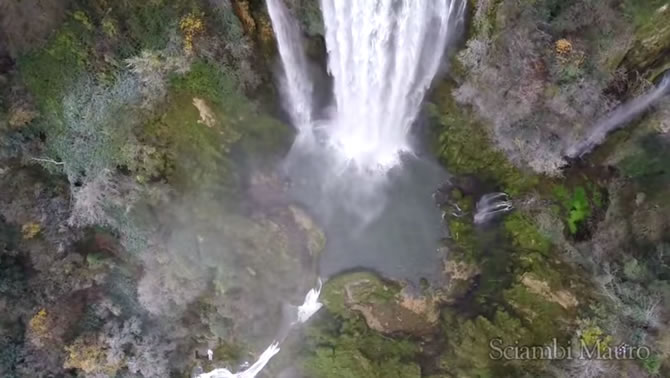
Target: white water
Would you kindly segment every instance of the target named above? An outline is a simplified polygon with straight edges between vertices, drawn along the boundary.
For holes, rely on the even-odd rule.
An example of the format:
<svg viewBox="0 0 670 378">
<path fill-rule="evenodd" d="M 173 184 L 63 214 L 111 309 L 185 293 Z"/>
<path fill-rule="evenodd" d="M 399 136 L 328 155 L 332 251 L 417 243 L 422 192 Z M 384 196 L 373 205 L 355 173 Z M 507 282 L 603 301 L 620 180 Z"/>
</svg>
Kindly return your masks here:
<svg viewBox="0 0 670 378">
<path fill-rule="evenodd" d="M 320 310 L 323 305 L 318 300 L 322 287 L 322 282 L 319 278 L 318 287 L 309 291 L 306 296 L 303 304 L 298 307 L 297 314 L 297 320 L 291 324 L 304 323 L 316 313 Z"/>
<path fill-rule="evenodd" d="M 283 74 L 280 78 L 281 82 L 282 99 L 284 107 L 289 111 L 293 124 L 299 131 L 308 132 L 312 123 L 312 110 L 313 84 L 309 77 L 309 68 L 303 48 L 303 42 L 298 25 L 291 17 L 282 0 L 267 0 L 268 11 L 273 22 L 273 26 L 277 42 L 280 47 L 279 51 L 282 61 Z"/>
<path fill-rule="evenodd" d="M 503 214 L 513 210 L 513 204 L 506 193 L 499 192 L 486 194 L 476 203 L 476 211 L 474 217 L 474 224 L 483 224 Z"/>
<path fill-rule="evenodd" d="M 328 54 L 328 69 L 334 80 L 334 110 L 330 118 L 316 126 L 311 122 L 311 131 L 304 123 L 295 125 L 303 133 L 317 132 L 346 161 L 366 169 L 389 168 L 397 164 L 401 153 L 411 151 L 408 135 L 426 93 L 443 62 L 443 54 L 451 33 L 463 19 L 466 1 L 458 0 L 322 0 L 321 5 L 325 28 L 325 37 Z M 313 86 L 310 80 L 304 55 L 299 45 L 302 41 L 296 33 L 295 22 L 289 18 L 281 0 L 267 0 L 268 7 L 287 79 L 285 91 L 290 102 L 289 112 L 303 114 L 311 103 L 308 99 L 313 95 Z M 303 116 L 299 121 L 313 121 Z"/>
<path fill-rule="evenodd" d="M 336 113 L 326 132 L 330 142 L 345 158 L 365 167 L 387 167 L 395 165 L 401 152 L 411 152 L 408 135 L 425 94 L 442 63 L 443 54 L 450 32 L 463 17 L 465 2 L 452 0 L 322 0 L 329 70 L 334 79 L 334 92 Z"/>
<path fill-rule="evenodd" d="M 233 373 L 224 368 L 216 369 L 211 372 L 199 375 L 198 378 L 254 378 L 280 350 L 278 342 L 275 341 L 264 351 L 256 362 L 247 369 L 238 373 Z"/>
<path fill-rule="evenodd" d="M 571 147 L 566 151 L 566 155 L 571 158 L 581 157 L 591 152 L 594 148 L 603 143 L 607 135 L 613 131 L 625 126 L 629 122 L 641 114 L 670 92 L 670 74 L 667 74 L 661 82 L 651 91 L 620 106 L 595 124 L 586 138 L 579 143 Z"/>
<path fill-rule="evenodd" d="M 270 361 L 280 350 L 278 341 L 275 341 L 259 356 L 258 360 L 246 369 L 237 373 L 233 373 L 229 370 L 225 368 L 216 369 L 208 373 L 199 374 L 197 378 L 253 378 L 257 376 Z M 308 321 L 314 314 L 320 310 L 323 305 L 318 300 L 322 286 L 322 281 L 319 279 L 317 288 L 313 288 L 308 292 L 302 305 L 297 307 L 297 320 L 291 323 L 291 326 L 298 324 L 302 324 Z"/>
</svg>

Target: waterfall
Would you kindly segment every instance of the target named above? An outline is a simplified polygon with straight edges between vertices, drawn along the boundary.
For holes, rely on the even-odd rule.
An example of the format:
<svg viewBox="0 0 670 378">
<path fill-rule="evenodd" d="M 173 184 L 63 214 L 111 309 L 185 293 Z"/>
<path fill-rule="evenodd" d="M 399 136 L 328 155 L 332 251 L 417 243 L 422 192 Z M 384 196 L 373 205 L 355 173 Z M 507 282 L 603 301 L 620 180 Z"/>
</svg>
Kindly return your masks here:
<svg viewBox="0 0 670 378">
<path fill-rule="evenodd" d="M 399 152 L 410 152 L 408 137 L 409 130 L 418 113 L 423 98 L 442 62 L 443 53 L 450 33 L 455 23 L 461 21 L 465 7 L 465 1 L 448 0 L 322 0 L 322 10 L 325 24 L 329 71 L 334 79 L 334 91 L 336 114 L 326 131 L 330 144 L 338 150 L 348 159 L 366 167 L 391 166 L 397 162 Z"/>
<path fill-rule="evenodd" d="M 312 122 L 312 108 L 313 84 L 309 76 L 307 59 L 303 49 L 303 42 L 298 25 L 291 17 L 282 0 L 267 0 L 268 11 L 273 23 L 273 27 L 277 41 L 282 62 L 283 74 L 280 78 L 280 88 L 284 107 L 289 113 L 294 126 L 300 131 L 308 131 Z"/>
<path fill-rule="evenodd" d="M 498 192 L 486 194 L 476 203 L 476 211 L 474 217 L 474 224 L 484 224 L 495 218 L 512 210 L 513 210 L 513 204 L 506 193 Z"/>
<path fill-rule="evenodd" d="M 258 360 L 244 370 L 237 373 L 233 373 L 229 370 L 225 368 L 219 368 L 207 373 L 199 374 L 196 378 L 255 378 L 280 350 L 279 345 L 279 341 L 273 341 L 258 358 Z M 297 307 L 295 316 L 297 320 L 291 322 L 291 326 L 302 324 L 308 321 L 314 314 L 320 310 L 323 305 L 318 301 L 322 287 L 322 282 L 319 278 L 317 288 L 311 289 L 306 295 L 303 304 Z"/>
<path fill-rule="evenodd" d="M 325 27 L 325 38 L 328 55 L 328 69 L 334 81 L 334 109 L 332 116 L 315 130 L 313 124 L 311 131 L 323 135 L 325 142 L 347 161 L 365 168 L 391 167 L 398 163 L 400 153 L 411 151 L 408 135 L 412 124 L 416 118 L 427 90 L 442 64 L 445 47 L 453 31 L 462 21 L 466 2 L 461 0 L 321 0 L 321 6 Z M 302 113 L 311 103 L 312 88 L 300 44 L 301 40 L 294 29 L 295 22 L 289 19 L 281 0 L 267 0 L 270 13 L 287 79 L 285 84 L 291 107 L 289 111 Z M 296 125 L 300 131 L 305 131 L 301 125 Z"/>
<path fill-rule="evenodd" d="M 581 157 L 589 153 L 604 141 L 607 135 L 613 131 L 624 126 L 645 111 L 663 97 L 670 91 L 670 74 L 666 74 L 662 81 L 651 91 L 622 105 L 595 124 L 586 138 L 577 144 L 567 149 L 566 155 L 571 158 Z"/>
</svg>

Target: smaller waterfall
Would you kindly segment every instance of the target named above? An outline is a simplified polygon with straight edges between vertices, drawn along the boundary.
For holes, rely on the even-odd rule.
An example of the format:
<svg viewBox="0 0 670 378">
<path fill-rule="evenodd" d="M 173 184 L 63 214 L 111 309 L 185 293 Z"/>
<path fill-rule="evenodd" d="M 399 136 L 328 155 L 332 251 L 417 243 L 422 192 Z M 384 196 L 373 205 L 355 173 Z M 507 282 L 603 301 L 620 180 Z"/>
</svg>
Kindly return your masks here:
<svg viewBox="0 0 670 378">
<path fill-rule="evenodd" d="M 476 211 L 474 217 L 474 224 L 483 224 L 488 222 L 498 216 L 513 210 L 513 204 L 506 193 L 499 192 L 486 194 L 476 203 Z"/>
<path fill-rule="evenodd" d="M 608 134 L 624 126 L 641 114 L 667 94 L 670 89 L 670 74 L 667 74 L 658 86 L 649 92 L 620 106 L 604 118 L 597 122 L 586 139 L 571 147 L 566 151 L 566 155 L 571 158 L 581 157 L 591 152 L 592 150 L 603 142 Z"/>
<path fill-rule="evenodd" d="M 304 323 L 310 318 L 317 312 L 319 311 L 322 306 L 322 303 L 318 302 L 318 298 L 319 298 L 322 287 L 322 281 L 319 279 L 317 288 L 312 289 L 308 292 L 302 305 L 298 307 L 297 316 L 297 320 L 291 324 Z"/>
<path fill-rule="evenodd" d="M 254 378 L 280 350 L 277 342 L 273 342 L 261 355 L 257 361 L 247 369 L 241 372 L 235 374 L 224 368 L 220 369 L 216 369 L 211 372 L 199 375 L 198 378 Z"/>
<path fill-rule="evenodd" d="M 267 0 L 268 11 L 272 21 L 279 48 L 284 75 L 280 79 L 280 88 L 283 92 L 282 97 L 284 108 L 290 112 L 293 124 L 298 130 L 311 133 L 313 84 L 309 76 L 309 64 L 303 49 L 303 39 L 297 23 L 293 19 L 282 0 Z"/>
<path fill-rule="evenodd" d="M 237 373 L 231 373 L 228 369 L 222 368 L 216 369 L 208 373 L 204 373 L 197 376 L 197 378 L 253 378 L 257 376 L 270 361 L 280 350 L 278 341 L 274 341 L 260 356 L 258 360 L 246 369 Z M 314 314 L 320 310 L 323 305 L 318 300 L 322 286 L 322 282 L 319 278 L 317 288 L 313 288 L 308 292 L 302 305 L 297 308 L 297 320 L 292 322 L 291 326 L 298 324 L 302 324 L 308 321 Z"/>
</svg>

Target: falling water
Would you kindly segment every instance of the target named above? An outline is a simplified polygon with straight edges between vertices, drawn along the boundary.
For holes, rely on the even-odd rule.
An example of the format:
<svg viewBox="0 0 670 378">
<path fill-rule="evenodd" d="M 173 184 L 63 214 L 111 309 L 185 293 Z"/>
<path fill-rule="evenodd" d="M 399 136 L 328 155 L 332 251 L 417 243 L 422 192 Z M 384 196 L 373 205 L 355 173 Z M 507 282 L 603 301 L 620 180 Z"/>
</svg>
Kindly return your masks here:
<svg viewBox="0 0 670 378">
<path fill-rule="evenodd" d="M 374 1 L 352 0 L 322 0 L 322 6 L 326 35 L 329 70 L 334 79 L 334 91 L 336 114 L 326 132 L 332 145 L 348 159 L 366 167 L 382 166 L 386 167 L 396 165 L 399 152 L 409 151 L 408 132 L 417 115 L 422 100 L 441 64 L 445 45 L 455 24 L 461 22 L 466 2 L 457 0 L 380 0 Z"/>
<path fill-rule="evenodd" d="M 331 118 L 312 131 L 324 136 L 328 144 L 347 160 L 365 168 L 391 167 L 398 163 L 400 153 L 411 151 L 408 139 L 410 128 L 417 115 L 424 96 L 441 65 L 445 47 L 454 28 L 462 22 L 466 1 L 455 0 L 322 0 L 321 5 L 325 27 L 325 37 L 328 54 L 328 69 L 334 80 L 334 110 Z M 301 114 L 309 114 L 313 86 L 309 79 L 306 61 L 299 45 L 301 41 L 281 0 L 267 0 L 268 7 L 287 79 L 285 89 L 291 103 L 290 112 Z M 300 122 L 312 120 L 308 117 L 302 116 Z M 297 129 L 304 130 L 304 124 L 299 124 Z"/>
<path fill-rule="evenodd" d="M 215 369 L 207 373 L 199 374 L 196 378 L 255 378 L 280 350 L 279 345 L 279 341 L 273 341 L 259 357 L 257 361 L 244 370 L 237 373 L 233 373 L 229 370 L 224 368 Z M 313 288 L 308 292 L 302 305 L 295 307 L 297 313 L 293 316 L 297 319 L 291 322 L 291 326 L 307 322 L 314 314 L 320 310 L 323 305 L 318 301 L 322 286 L 322 282 L 319 278 L 317 288 Z"/>
<path fill-rule="evenodd" d="M 497 217 L 512 210 L 513 208 L 513 204 L 506 193 L 498 192 L 483 195 L 476 205 L 476 211 L 474 217 L 474 224 L 484 224 Z"/>
<path fill-rule="evenodd" d="M 566 155 L 571 158 L 581 157 L 591 152 L 592 150 L 603 142 L 608 134 L 617 129 L 624 126 L 645 111 L 669 92 L 670 88 L 670 74 L 667 74 L 661 82 L 651 91 L 619 107 L 595 124 L 586 139 L 568 149 Z"/>
<path fill-rule="evenodd" d="M 283 74 L 280 78 L 281 82 L 282 98 L 284 102 L 284 106 L 289 112 L 294 126 L 301 131 L 308 131 L 312 121 L 312 106 L 313 84 L 309 77 L 307 59 L 303 49 L 303 41 L 297 24 L 291 17 L 282 0 L 267 0 L 268 11 L 272 20 L 282 62 Z"/>
</svg>

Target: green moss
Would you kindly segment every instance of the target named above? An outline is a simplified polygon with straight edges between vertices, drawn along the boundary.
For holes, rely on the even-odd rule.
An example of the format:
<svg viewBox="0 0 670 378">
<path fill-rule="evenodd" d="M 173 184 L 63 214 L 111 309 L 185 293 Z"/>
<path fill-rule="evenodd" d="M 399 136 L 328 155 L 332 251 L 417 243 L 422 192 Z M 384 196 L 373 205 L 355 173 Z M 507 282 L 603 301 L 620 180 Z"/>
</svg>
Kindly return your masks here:
<svg viewBox="0 0 670 378">
<path fill-rule="evenodd" d="M 528 190 L 538 183 L 538 177 L 532 174 L 520 171 L 508 161 L 503 153 L 495 149 L 484 128 L 464 106 L 457 106 L 450 92 L 452 88 L 447 84 L 443 84 L 438 88 L 432 103 L 428 106 L 433 119 L 435 136 L 434 149 L 440 161 L 446 165 L 450 172 L 457 174 L 473 174 L 485 180 L 491 180 L 501 183 L 503 190 L 512 195 L 518 194 Z"/>
<path fill-rule="evenodd" d="M 374 274 L 365 272 L 358 272 L 341 275 L 330 280 L 324 286 L 321 298 L 324 304 L 329 311 L 336 315 L 349 318 L 355 315 L 344 302 L 348 299 L 356 303 L 377 304 L 381 304 L 386 303 L 395 298 L 400 291 L 400 287 L 396 284 L 384 281 Z"/>
<path fill-rule="evenodd" d="M 642 359 L 640 362 L 641 365 L 647 373 L 651 376 L 659 376 L 660 371 L 664 361 L 663 361 L 662 357 L 658 354 L 654 354 L 649 357 L 650 358 Z"/>
<path fill-rule="evenodd" d="M 568 329 L 562 329 L 569 318 L 569 314 L 566 311 L 560 304 L 550 301 L 546 298 L 538 294 L 532 292 L 525 286 L 521 284 L 516 284 L 509 289 L 505 290 L 504 295 L 505 300 L 509 304 L 528 322 L 529 334 L 532 338 L 534 343 L 543 344 L 550 342 L 554 337 L 559 338 L 568 336 Z"/>
<path fill-rule="evenodd" d="M 559 205 L 558 214 L 564 217 L 568 229 L 573 236 L 584 229 L 587 220 L 593 215 L 595 210 L 604 210 L 605 205 L 603 195 L 603 189 L 593 182 L 580 180 L 580 184 L 571 189 L 562 184 L 558 184 L 553 187 L 552 192 L 554 198 Z"/>
<path fill-rule="evenodd" d="M 452 376 L 463 377 L 502 377 L 523 376 L 541 367 L 542 362 L 533 363 L 525 362 L 522 367 L 525 374 L 521 373 L 520 362 L 491 358 L 492 349 L 490 344 L 492 340 L 499 340 L 502 346 L 518 344 L 531 346 L 533 338 L 529 330 L 523 326 L 519 319 L 502 310 L 498 310 L 491 318 L 480 316 L 473 319 L 464 319 L 452 312 L 446 310 L 443 315 L 443 324 L 448 343 L 448 347 L 440 358 L 439 367 Z"/>
<path fill-rule="evenodd" d="M 514 246 L 525 251 L 534 251 L 546 256 L 551 248 L 551 241 L 541 233 L 534 224 L 532 220 L 520 212 L 516 212 L 508 216 L 504 221 L 504 228 L 506 233 L 511 239 Z"/>
<path fill-rule="evenodd" d="M 481 254 L 481 250 L 479 247 L 478 240 L 475 234 L 475 230 L 472 222 L 461 218 L 452 218 L 448 220 L 448 225 L 451 238 L 451 249 L 463 256 L 462 257 L 469 262 L 474 262 Z"/>
<path fill-rule="evenodd" d="M 272 118 L 257 108 L 248 98 L 238 91 L 235 81 L 216 65 L 200 60 L 193 63 L 191 70 L 183 75 L 175 75 L 171 80 L 171 91 L 170 100 L 161 115 L 146 125 L 142 133 L 142 139 L 157 150 L 154 154 L 162 156 L 162 174 L 169 178 L 181 190 L 207 188 L 229 190 L 229 185 L 235 185 L 238 161 L 233 162 L 232 155 L 239 150 L 241 158 L 270 157 L 286 148 L 291 134 L 288 126 Z M 209 124 L 203 120 L 203 108 L 212 117 Z"/>
<path fill-rule="evenodd" d="M 288 148 L 293 135 L 292 129 L 287 125 L 271 117 L 248 98 L 238 89 L 238 84 L 229 72 L 218 66 L 204 60 L 200 60 L 193 63 L 190 71 L 185 75 L 173 77 L 171 81 L 174 88 L 178 91 L 182 91 L 196 97 L 201 97 L 214 104 L 227 126 L 237 132 L 240 136 L 240 141 L 237 145 L 243 153 L 249 156 L 275 156 Z"/>
<path fill-rule="evenodd" d="M 183 75 L 174 75 L 171 81 L 174 88 L 178 90 L 183 90 L 198 96 L 202 96 L 211 101 L 229 108 L 242 108 L 249 105 L 248 102 L 241 99 L 237 89 L 238 85 L 234 79 L 212 64 L 203 60 L 198 60 L 191 65 L 189 72 Z"/>
<path fill-rule="evenodd" d="M 352 378 L 357 377 L 382 378 L 393 377 L 402 378 L 421 377 L 420 368 L 414 361 L 419 351 L 418 347 L 412 342 L 408 340 L 385 337 L 371 331 L 359 317 L 344 319 L 334 316 L 330 313 L 325 313 L 307 326 L 306 333 L 306 346 L 302 353 L 302 365 L 308 376 L 316 378 Z"/>
<path fill-rule="evenodd" d="M 305 370 L 310 377 L 319 378 L 421 378 L 421 370 L 418 365 L 410 363 L 403 363 L 394 359 L 385 360 L 376 363 L 367 359 L 359 350 L 341 349 L 317 348 L 313 357 L 307 359 L 305 366 Z"/>
<path fill-rule="evenodd" d="M 584 188 L 578 187 L 575 191 L 571 203 L 571 205 L 567 222 L 569 229 L 572 234 L 577 234 L 578 226 L 589 217 L 591 212 L 589 203 L 586 196 L 586 192 Z"/>
<path fill-rule="evenodd" d="M 80 74 L 84 72 L 89 61 L 90 54 L 88 42 L 80 37 L 80 32 L 74 25 L 66 24 L 51 37 L 44 48 L 35 50 L 20 58 L 18 64 L 21 74 L 26 85 L 36 100 L 43 114 L 62 116 L 62 97 L 74 83 Z"/>
</svg>

